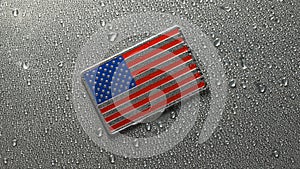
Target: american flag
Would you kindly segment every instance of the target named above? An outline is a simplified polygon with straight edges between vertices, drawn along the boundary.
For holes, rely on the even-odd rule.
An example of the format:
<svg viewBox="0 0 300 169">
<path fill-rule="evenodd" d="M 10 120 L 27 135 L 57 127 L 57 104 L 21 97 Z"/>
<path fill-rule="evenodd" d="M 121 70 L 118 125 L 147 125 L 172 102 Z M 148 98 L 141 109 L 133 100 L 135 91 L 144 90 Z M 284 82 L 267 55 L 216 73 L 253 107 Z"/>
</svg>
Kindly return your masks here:
<svg viewBox="0 0 300 169">
<path fill-rule="evenodd" d="M 82 76 L 82 80 L 106 128 L 109 133 L 113 134 L 139 122 L 165 108 L 169 107 L 185 98 L 194 94 L 205 88 L 206 84 L 197 63 L 193 57 L 191 51 L 187 45 L 179 26 L 176 25 L 154 36 L 147 39 L 140 43 L 133 46 L 106 60 L 83 71 Z"/>
</svg>

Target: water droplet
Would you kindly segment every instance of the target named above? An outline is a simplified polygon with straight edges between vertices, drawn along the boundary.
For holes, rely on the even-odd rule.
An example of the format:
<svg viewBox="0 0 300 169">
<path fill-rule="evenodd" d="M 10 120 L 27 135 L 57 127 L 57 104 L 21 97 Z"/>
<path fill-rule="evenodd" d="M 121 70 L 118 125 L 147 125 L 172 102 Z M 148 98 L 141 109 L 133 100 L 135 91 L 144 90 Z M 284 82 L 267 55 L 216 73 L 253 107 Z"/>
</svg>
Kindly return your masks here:
<svg viewBox="0 0 300 169">
<path fill-rule="evenodd" d="M 56 65 L 60 68 L 64 67 L 63 66 L 63 61 L 60 62 Z"/>
<path fill-rule="evenodd" d="M 134 139 L 134 145 L 135 147 L 139 147 L 139 144 L 138 139 Z"/>
<path fill-rule="evenodd" d="M 113 29 L 112 23 L 111 25 L 110 23 L 106 25 L 106 29 L 111 30 Z"/>
<path fill-rule="evenodd" d="M 253 29 L 256 30 L 257 28 L 257 24 L 255 22 L 253 25 Z"/>
<path fill-rule="evenodd" d="M 221 44 L 221 40 L 218 38 L 216 38 L 213 44 L 214 44 L 215 47 L 219 47 Z"/>
<path fill-rule="evenodd" d="M 103 20 L 102 21 L 101 19 L 100 24 L 103 28 L 106 24 L 107 23 Z"/>
<path fill-rule="evenodd" d="M 245 63 L 245 58 L 243 57 L 240 58 L 242 69 L 245 69 L 243 70 L 247 69 L 247 67 Z"/>
<path fill-rule="evenodd" d="M 102 128 L 99 128 L 98 131 L 98 137 L 102 137 L 103 136 L 103 132 Z"/>
<path fill-rule="evenodd" d="M 82 97 L 85 98 L 86 98 L 86 96 L 85 92 L 81 92 Z"/>
<path fill-rule="evenodd" d="M 14 17 L 17 17 L 19 14 L 19 10 L 17 9 L 13 9 L 12 13 Z"/>
<path fill-rule="evenodd" d="M 150 123 L 146 123 L 146 130 L 149 131 L 151 130 L 151 124 Z"/>
<path fill-rule="evenodd" d="M 160 122 L 157 122 L 158 127 L 160 128 L 164 127 L 163 126 L 162 122 L 158 121 Z"/>
<path fill-rule="evenodd" d="M 30 86 L 31 86 L 31 79 L 27 79 L 27 85 Z"/>
<path fill-rule="evenodd" d="M 17 140 L 15 139 L 13 139 L 12 144 L 12 145 L 14 148 L 17 144 Z"/>
<path fill-rule="evenodd" d="M 66 94 L 66 99 L 65 97 L 66 101 L 67 101 L 71 100 L 70 99 L 68 94 Z"/>
<path fill-rule="evenodd" d="M 21 61 L 17 61 L 16 64 L 18 66 L 22 67 L 22 62 Z"/>
<path fill-rule="evenodd" d="M 171 119 L 175 119 L 176 118 L 176 114 L 173 110 L 171 113 Z"/>
<path fill-rule="evenodd" d="M 260 93 L 264 93 L 266 90 L 266 86 L 264 84 L 260 83 L 259 83 L 256 85 Z"/>
<path fill-rule="evenodd" d="M 113 42 L 114 41 L 115 41 L 118 35 L 117 33 L 113 32 L 112 32 L 108 34 L 109 41 Z"/>
<path fill-rule="evenodd" d="M 49 129 L 47 128 L 44 129 L 45 134 L 47 134 Z"/>
<path fill-rule="evenodd" d="M 274 150 L 273 153 L 274 157 L 277 158 L 279 157 L 279 152 L 276 150 Z"/>
<path fill-rule="evenodd" d="M 291 97 L 292 101 L 293 100 L 296 98 L 295 94 L 292 93 L 290 97 Z"/>
<path fill-rule="evenodd" d="M 232 63 L 231 62 L 228 58 L 224 58 L 223 62 L 224 64 L 224 66 L 228 66 Z"/>
<path fill-rule="evenodd" d="M 105 7 L 105 3 L 103 1 L 99 1 L 101 2 L 99 3 L 101 7 Z"/>
<path fill-rule="evenodd" d="M 245 80 L 241 82 L 241 85 L 243 89 L 246 89 L 247 88 L 246 81 Z"/>
<path fill-rule="evenodd" d="M 29 67 L 29 63 L 27 62 L 23 62 L 23 69 L 27 70 Z"/>
<path fill-rule="evenodd" d="M 51 161 L 51 165 L 54 166 L 55 164 L 55 160 L 52 159 Z"/>
<path fill-rule="evenodd" d="M 231 79 L 229 82 L 229 86 L 232 88 L 235 88 L 236 86 L 236 80 L 235 79 Z"/>
<path fill-rule="evenodd" d="M 7 164 L 8 163 L 7 158 L 4 158 L 3 160 L 4 164 Z"/>
<path fill-rule="evenodd" d="M 285 77 L 284 76 L 281 80 L 280 86 L 287 87 L 288 85 L 288 79 Z"/>
<path fill-rule="evenodd" d="M 115 159 L 114 155 L 110 155 L 109 157 L 110 163 L 114 164 L 115 163 Z"/>
<path fill-rule="evenodd" d="M 222 6 L 220 7 L 223 11 L 224 10 L 228 12 L 230 12 L 232 8 L 228 6 Z"/>
<path fill-rule="evenodd" d="M 190 4 L 194 7 L 196 7 L 197 3 L 194 1 Z"/>
</svg>

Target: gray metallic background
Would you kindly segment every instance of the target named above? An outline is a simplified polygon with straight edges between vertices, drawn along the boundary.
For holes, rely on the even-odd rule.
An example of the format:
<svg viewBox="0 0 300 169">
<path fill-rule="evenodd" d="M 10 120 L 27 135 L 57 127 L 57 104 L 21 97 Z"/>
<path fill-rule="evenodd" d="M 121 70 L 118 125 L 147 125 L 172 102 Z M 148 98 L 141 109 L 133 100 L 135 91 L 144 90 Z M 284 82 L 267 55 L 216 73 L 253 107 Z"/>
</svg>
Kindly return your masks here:
<svg viewBox="0 0 300 169">
<path fill-rule="evenodd" d="M 75 2 L 38 0 L 34 1 L 9 1 L 1 0 L 0 5 L 0 163 L 0 168 L 142 168 L 300 168 L 300 88 L 299 28 L 300 24 L 299 16 L 300 4 L 299 0 L 281 0 L 251 1 L 227 0 L 169 1 L 131 1 L 121 2 L 89 0 Z M 72 91 L 71 78 L 78 53 L 82 45 L 102 26 L 114 18 L 144 11 L 164 12 L 182 16 L 201 27 L 218 49 L 226 70 L 229 88 L 229 94 L 225 112 L 218 128 L 210 139 L 203 144 L 197 144 L 202 118 L 184 140 L 171 150 L 161 155 L 145 159 L 131 159 L 113 155 L 98 147 L 85 133 L 76 118 L 71 99 Z"/>
</svg>

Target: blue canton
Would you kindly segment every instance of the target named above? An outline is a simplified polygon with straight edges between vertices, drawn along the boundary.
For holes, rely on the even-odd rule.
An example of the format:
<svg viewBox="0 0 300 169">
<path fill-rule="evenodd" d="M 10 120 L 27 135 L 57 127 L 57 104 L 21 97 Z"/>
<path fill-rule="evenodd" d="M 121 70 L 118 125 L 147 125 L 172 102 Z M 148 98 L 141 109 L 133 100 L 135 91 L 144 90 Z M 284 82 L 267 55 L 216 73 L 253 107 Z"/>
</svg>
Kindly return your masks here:
<svg viewBox="0 0 300 169">
<path fill-rule="evenodd" d="M 128 67 L 122 56 L 119 56 L 89 71 L 85 73 L 84 77 L 96 102 L 98 104 L 105 102 L 107 100 L 111 99 L 111 98 L 120 94 L 136 86 L 135 80 L 134 80 Z"/>
</svg>

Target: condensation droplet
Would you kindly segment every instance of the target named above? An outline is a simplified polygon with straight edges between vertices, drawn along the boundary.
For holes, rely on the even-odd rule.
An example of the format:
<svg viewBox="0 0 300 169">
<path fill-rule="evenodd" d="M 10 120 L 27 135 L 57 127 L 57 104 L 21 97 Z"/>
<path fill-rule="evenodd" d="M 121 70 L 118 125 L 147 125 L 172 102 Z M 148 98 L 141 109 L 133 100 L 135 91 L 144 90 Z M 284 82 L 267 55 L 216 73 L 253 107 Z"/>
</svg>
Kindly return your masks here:
<svg viewBox="0 0 300 169">
<path fill-rule="evenodd" d="M 106 25 L 106 29 L 111 30 L 113 29 L 112 23 L 111 25 L 110 23 Z"/>
<path fill-rule="evenodd" d="M 219 47 L 221 44 L 221 40 L 218 38 L 217 37 L 214 41 L 214 43 L 213 43 L 215 47 Z"/>
<path fill-rule="evenodd" d="M 27 62 L 23 62 L 23 66 L 22 64 L 23 68 L 23 69 L 27 70 L 29 67 L 29 63 Z"/>
<path fill-rule="evenodd" d="M 171 113 L 171 119 L 175 119 L 176 118 L 176 114 L 173 110 Z"/>
<path fill-rule="evenodd" d="M 86 98 L 86 96 L 85 92 L 82 92 L 81 94 L 83 98 Z"/>
<path fill-rule="evenodd" d="M 3 160 L 4 164 L 7 164 L 8 163 L 7 158 L 4 158 Z"/>
<path fill-rule="evenodd" d="M 21 61 L 17 61 L 16 64 L 18 66 L 22 67 L 22 62 Z"/>
<path fill-rule="evenodd" d="M 292 93 L 290 97 L 291 97 L 292 100 L 295 100 L 296 97 L 295 94 Z"/>
<path fill-rule="evenodd" d="M 68 94 L 67 93 L 65 98 L 67 102 L 68 101 L 70 100 L 70 99 Z"/>
<path fill-rule="evenodd" d="M 31 86 L 31 79 L 27 79 L 27 85 L 30 86 Z"/>
<path fill-rule="evenodd" d="M 257 24 L 255 22 L 253 25 L 253 29 L 256 30 L 257 28 Z"/>
<path fill-rule="evenodd" d="M 60 68 L 64 67 L 63 66 L 63 61 L 60 62 L 56 65 Z"/>
<path fill-rule="evenodd" d="M 102 21 L 101 19 L 100 24 L 103 28 L 106 24 L 107 23 L 103 20 Z"/>
<path fill-rule="evenodd" d="M 260 83 L 259 84 L 258 82 L 257 87 L 260 93 L 265 93 L 266 89 L 266 86 L 264 84 Z"/>
<path fill-rule="evenodd" d="M 230 12 L 232 8 L 228 6 L 221 6 L 221 9 L 226 11 L 229 12 Z"/>
<path fill-rule="evenodd" d="M 197 3 L 194 1 L 190 4 L 194 7 L 196 7 Z"/>
<path fill-rule="evenodd" d="M 158 121 L 160 122 L 157 122 L 158 127 L 160 128 L 164 127 L 163 126 L 162 122 Z"/>
<path fill-rule="evenodd" d="M 279 153 L 276 149 L 275 151 L 274 149 L 273 154 L 275 158 L 279 158 Z"/>
<path fill-rule="evenodd" d="M 235 88 L 236 86 L 236 80 L 235 79 L 231 79 L 229 82 L 229 86 L 232 88 Z"/>
<path fill-rule="evenodd" d="M 98 131 L 98 137 L 102 137 L 103 136 L 103 132 L 102 128 L 99 128 Z"/>
<path fill-rule="evenodd" d="M 242 81 L 241 84 L 242 88 L 245 89 L 247 88 L 246 81 Z"/>
<path fill-rule="evenodd" d="M 229 59 L 227 58 L 226 58 L 223 60 L 224 66 L 229 66 L 231 63 Z"/>
<path fill-rule="evenodd" d="M 110 163 L 113 164 L 115 163 L 115 159 L 114 155 L 111 154 L 109 157 Z"/>
<path fill-rule="evenodd" d="M 17 144 L 17 140 L 15 139 L 13 139 L 12 144 L 12 145 L 14 148 Z"/>
<path fill-rule="evenodd" d="M 101 7 L 105 7 L 105 3 L 103 1 L 99 1 L 101 2 L 99 3 Z"/>
<path fill-rule="evenodd" d="M 12 13 L 14 17 L 17 17 L 19 14 L 19 10 L 17 9 L 13 9 Z"/>
<path fill-rule="evenodd" d="M 247 69 L 247 67 L 245 63 L 245 58 L 243 57 L 240 58 L 242 69 L 245 69 L 243 70 Z"/>
<path fill-rule="evenodd" d="M 111 42 L 115 41 L 118 35 L 116 32 L 112 32 L 108 34 L 109 41 L 111 41 Z"/>
<path fill-rule="evenodd" d="M 288 85 L 288 79 L 285 77 L 284 76 L 281 80 L 280 86 L 287 87 Z"/>
<path fill-rule="evenodd" d="M 138 139 L 134 139 L 134 145 L 135 147 L 139 147 L 139 144 Z"/>
<path fill-rule="evenodd" d="M 146 130 L 149 131 L 151 130 L 151 124 L 150 123 L 146 123 Z"/>
</svg>

